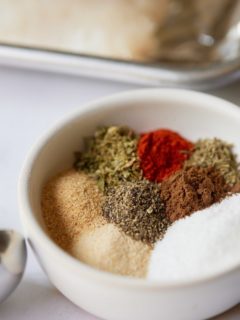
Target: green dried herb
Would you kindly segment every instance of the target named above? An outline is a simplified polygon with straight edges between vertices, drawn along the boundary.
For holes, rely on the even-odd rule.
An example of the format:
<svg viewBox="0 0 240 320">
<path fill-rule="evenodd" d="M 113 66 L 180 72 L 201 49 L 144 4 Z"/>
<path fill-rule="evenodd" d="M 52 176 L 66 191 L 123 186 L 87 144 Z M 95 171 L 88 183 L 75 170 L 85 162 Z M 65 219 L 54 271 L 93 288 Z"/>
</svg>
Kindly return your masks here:
<svg viewBox="0 0 240 320">
<path fill-rule="evenodd" d="M 103 205 L 103 215 L 107 220 L 108 222 L 116 224 L 117 226 L 129 236 L 136 240 L 140 240 L 147 243 L 153 243 L 157 240 L 162 238 L 166 231 L 170 221 L 166 218 L 165 207 L 160 197 L 160 190 L 158 185 L 143 180 L 141 181 L 124 183 L 116 187 L 109 189 Z"/>
<path fill-rule="evenodd" d="M 137 147 L 138 137 L 131 129 L 124 127 L 110 126 L 112 127 L 104 127 L 97 130 L 94 135 L 86 140 L 85 152 L 76 154 L 76 158 L 75 167 L 80 170 L 84 171 L 92 176 L 96 179 L 101 190 L 105 190 L 110 186 L 114 186 L 124 181 L 135 181 L 142 178 L 139 162 L 137 155 Z"/>
<path fill-rule="evenodd" d="M 208 139 L 198 140 L 194 147 L 193 152 L 190 158 L 186 162 L 184 167 L 197 166 L 206 167 L 213 166 L 218 170 L 220 174 L 224 176 L 226 183 L 232 186 L 239 181 L 240 176 L 239 173 L 239 165 L 237 162 L 236 155 L 232 152 L 233 145 L 227 143 L 219 139 L 216 138 L 212 139 Z"/>
</svg>

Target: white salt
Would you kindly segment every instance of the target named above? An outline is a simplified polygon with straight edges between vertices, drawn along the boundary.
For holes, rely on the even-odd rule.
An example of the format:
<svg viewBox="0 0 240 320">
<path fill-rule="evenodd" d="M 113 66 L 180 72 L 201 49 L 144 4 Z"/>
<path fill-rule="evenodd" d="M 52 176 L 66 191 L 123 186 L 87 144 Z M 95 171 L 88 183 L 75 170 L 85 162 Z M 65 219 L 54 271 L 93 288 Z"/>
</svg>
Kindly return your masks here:
<svg viewBox="0 0 240 320">
<path fill-rule="evenodd" d="M 215 204 L 208 208 L 197 212 L 186 218 L 177 221 L 169 228 L 163 240 L 157 242 L 152 252 L 149 263 L 147 279 L 166 281 L 187 280 L 204 276 L 209 276 L 240 264 L 240 194 L 236 194 L 224 199 L 222 202 Z"/>
</svg>

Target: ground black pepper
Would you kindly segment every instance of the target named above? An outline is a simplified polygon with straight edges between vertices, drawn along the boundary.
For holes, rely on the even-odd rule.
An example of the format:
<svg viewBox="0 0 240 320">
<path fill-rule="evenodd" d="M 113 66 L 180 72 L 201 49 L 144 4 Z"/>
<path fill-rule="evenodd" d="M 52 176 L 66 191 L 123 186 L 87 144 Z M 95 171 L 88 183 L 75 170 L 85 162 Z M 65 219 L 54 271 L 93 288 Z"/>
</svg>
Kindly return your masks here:
<svg viewBox="0 0 240 320">
<path fill-rule="evenodd" d="M 158 239 L 162 238 L 169 224 L 169 222 L 165 214 L 165 208 L 160 196 L 159 185 L 144 181 L 139 181 L 137 182 L 129 182 L 109 189 L 103 205 L 103 214 L 107 221 L 115 224 L 123 231 L 134 239 L 136 240 L 140 240 L 146 243 L 153 243 Z"/>
</svg>

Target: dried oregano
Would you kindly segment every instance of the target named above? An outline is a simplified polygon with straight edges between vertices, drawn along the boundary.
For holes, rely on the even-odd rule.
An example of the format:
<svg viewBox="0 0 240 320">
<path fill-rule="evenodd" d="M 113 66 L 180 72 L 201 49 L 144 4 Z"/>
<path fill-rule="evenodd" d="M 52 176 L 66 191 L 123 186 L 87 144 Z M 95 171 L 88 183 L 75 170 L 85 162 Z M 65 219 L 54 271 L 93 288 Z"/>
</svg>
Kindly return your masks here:
<svg viewBox="0 0 240 320">
<path fill-rule="evenodd" d="M 136 150 L 137 148 L 138 137 L 131 129 L 124 127 L 111 126 L 109 127 L 104 127 L 97 130 L 94 135 L 86 140 L 86 144 L 84 152 L 76 153 L 76 158 L 75 167 L 88 173 L 96 179 L 100 188 L 105 191 L 107 187 L 117 185 L 122 182 L 127 181 L 134 181 L 138 180 L 142 177 Z"/>
<path fill-rule="evenodd" d="M 169 225 L 169 222 L 165 214 L 165 207 L 160 197 L 160 190 L 158 185 L 144 180 L 136 182 L 130 182 L 124 183 L 116 187 L 110 188 L 107 193 L 103 206 L 103 215 L 107 220 L 108 222 L 116 224 L 117 226 L 129 236 L 136 240 L 140 240 L 147 243 L 153 243 L 158 239 L 162 238 Z"/>
<path fill-rule="evenodd" d="M 224 177 L 226 182 L 231 186 L 239 181 L 239 170 L 238 165 L 235 154 L 233 152 L 233 145 L 216 138 L 208 139 L 198 140 L 194 147 L 193 152 L 190 158 L 185 165 L 187 167 L 194 166 L 198 166 L 205 167 L 214 166 Z"/>
</svg>

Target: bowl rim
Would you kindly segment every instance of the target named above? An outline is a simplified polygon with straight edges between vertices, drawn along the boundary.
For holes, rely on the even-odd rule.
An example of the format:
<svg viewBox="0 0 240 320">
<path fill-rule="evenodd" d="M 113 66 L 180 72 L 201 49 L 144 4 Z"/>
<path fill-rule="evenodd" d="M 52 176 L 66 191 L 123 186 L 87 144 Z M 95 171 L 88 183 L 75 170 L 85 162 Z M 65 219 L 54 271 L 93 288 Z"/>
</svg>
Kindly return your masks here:
<svg viewBox="0 0 240 320">
<path fill-rule="evenodd" d="M 151 89 L 140 89 L 121 92 L 86 103 L 62 117 L 58 121 L 42 134 L 32 146 L 23 164 L 18 181 L 18 203 L 21 221 L 27 235 L 30 226 L 34 232 L 35 238 L 43 244 L 47 254 L 55 255 L 60 260 L 64 261 L 73 272 L 77 273 L 81 276 L 91 278 L 97 281 L 105 284 L 122 286 L 130 288 L 142 288 L 154 290 L 163 289 L 181 288 L 205 283 L 226 276 L 230 273 L 240 271 L 240 263 L 219 272 L 212 274 L 188 279 L 183 279 L 171 281 L 163 281 L 138 278 L 123 276 L 100 270 L 84 263 L 73 257 L 58 246 L 48 235 L 39 224 L 32 211 L 28 189 L 29 182 L 32 172 L 32 168 L 42 149 L 49 140 L 58 132 L 62 130 L 65 126 L 81 116 L 97 112 L 99 111 L 116 108 L 115 103 L 124 103 L 138 100 L 139 98 L 147 100 L 153 98 L 160 101 L 164 98 L 168 98 L 177 103 L 180 101 L 193 101 L 192 108 L 195 108 L 194 101 L 200 99 L 203 101 L 203 108 L 225 113 L 238 118 L 240 124 L 240 110 L 238 106 L 226 100 L 204 93 L 190 90 L 182 89 L 163 88 Z M 204 106 L 204 101 L 208 103 Z"/>
</svg>

